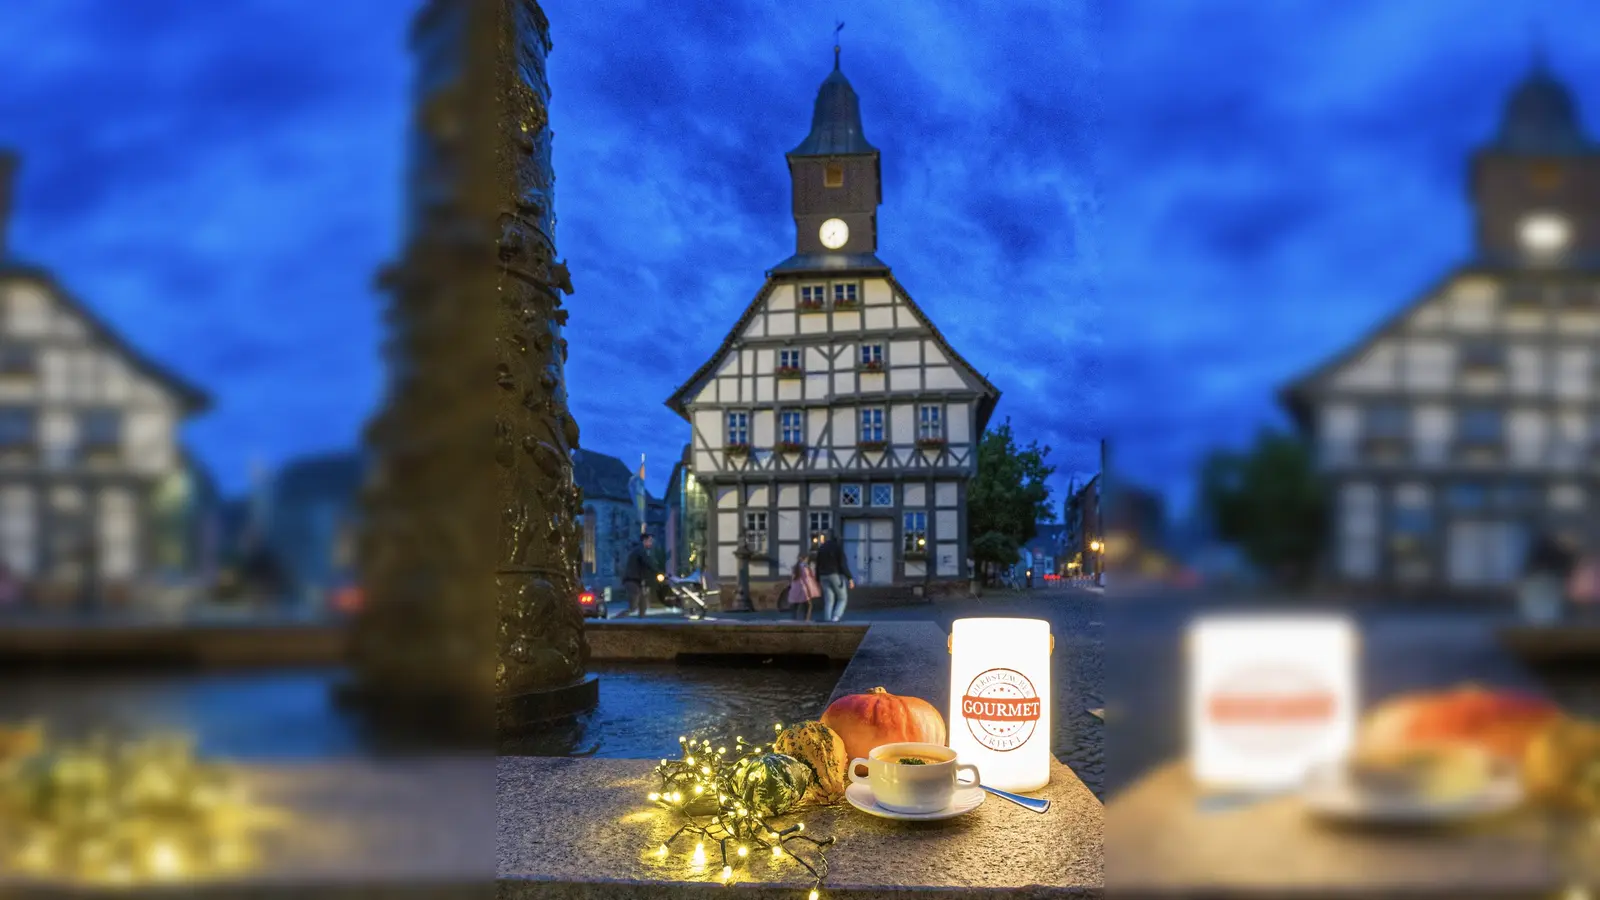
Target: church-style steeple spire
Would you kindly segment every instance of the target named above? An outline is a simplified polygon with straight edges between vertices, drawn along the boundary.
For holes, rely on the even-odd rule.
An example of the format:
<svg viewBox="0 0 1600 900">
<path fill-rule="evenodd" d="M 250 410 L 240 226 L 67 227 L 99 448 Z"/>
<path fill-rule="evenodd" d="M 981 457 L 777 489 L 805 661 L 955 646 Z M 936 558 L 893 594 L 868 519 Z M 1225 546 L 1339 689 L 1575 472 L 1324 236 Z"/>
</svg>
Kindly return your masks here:
<svg viewBox="0 0 1600 900">
<path fill-rule="evenodd" d="M 842 21 L 835 26 L 834 66 L 818 88 L 809 134 L 787 156 L 793 187 L 793 212 L 796 224 L 796 255 L 779 267 L 836 266 L 849 262 L 858 267 L 882 267 L 873 255 L 877 248 L 876 211 L 882 200 L 878 150 L 865 139 L 859 99 L 841 67 L 838 35 L 843 26 Z"/>
</svg>

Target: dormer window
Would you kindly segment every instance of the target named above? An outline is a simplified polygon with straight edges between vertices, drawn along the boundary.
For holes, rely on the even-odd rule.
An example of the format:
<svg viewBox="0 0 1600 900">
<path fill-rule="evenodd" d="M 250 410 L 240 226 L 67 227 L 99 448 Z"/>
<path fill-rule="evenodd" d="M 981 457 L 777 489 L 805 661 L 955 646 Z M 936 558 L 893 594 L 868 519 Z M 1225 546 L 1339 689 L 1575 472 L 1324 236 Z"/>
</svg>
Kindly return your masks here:
<svg viewBox="0 0 1600 900">
<path fill-rule="evenodd" d="M 844 174 L 842 165 L 837 163 L 830 163 L 825 167 L 824 180 L 824 186 L 828 188 L 842 188 L 844 181 Z"/>
</svg>

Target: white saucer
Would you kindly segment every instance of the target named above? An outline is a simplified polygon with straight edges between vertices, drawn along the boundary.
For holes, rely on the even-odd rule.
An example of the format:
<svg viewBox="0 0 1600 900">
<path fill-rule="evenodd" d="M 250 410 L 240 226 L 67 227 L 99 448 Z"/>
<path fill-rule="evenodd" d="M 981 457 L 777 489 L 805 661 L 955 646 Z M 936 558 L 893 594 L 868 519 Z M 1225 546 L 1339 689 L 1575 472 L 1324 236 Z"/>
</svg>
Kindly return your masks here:
<svg viewBox="0 0 1600 900">
<path fill-rule="evenodd" d="M 945 809 L 929 813 L 905 813 L 890 810 L 878 804 L 870 786 L 864 783 L 853 783 L 847 787 L 845 795 L 848 802 L 856 808 L 868 814 L 888 819 L 912 821 L 936 821 L 955 817 L 974 810 L 984 802 L 986 794 L 979 786 L 958 786 L 954 793 L 951 805 Z"/>
</svg>

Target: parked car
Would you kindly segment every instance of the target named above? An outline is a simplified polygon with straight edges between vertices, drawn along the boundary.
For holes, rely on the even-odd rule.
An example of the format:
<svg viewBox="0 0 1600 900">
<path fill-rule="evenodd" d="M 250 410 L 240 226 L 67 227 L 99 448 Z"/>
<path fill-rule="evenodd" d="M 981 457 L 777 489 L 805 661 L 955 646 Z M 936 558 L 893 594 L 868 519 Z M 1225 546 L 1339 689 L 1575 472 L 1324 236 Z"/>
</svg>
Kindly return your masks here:
<svg viewBox="0 0 1600 900">
<path fill-rule="evenodd" d="M 585 618 L 608 618 L 608 613 L 602 595 L 586 587 L 580 593 L 580 607 Z"/>
</svg>

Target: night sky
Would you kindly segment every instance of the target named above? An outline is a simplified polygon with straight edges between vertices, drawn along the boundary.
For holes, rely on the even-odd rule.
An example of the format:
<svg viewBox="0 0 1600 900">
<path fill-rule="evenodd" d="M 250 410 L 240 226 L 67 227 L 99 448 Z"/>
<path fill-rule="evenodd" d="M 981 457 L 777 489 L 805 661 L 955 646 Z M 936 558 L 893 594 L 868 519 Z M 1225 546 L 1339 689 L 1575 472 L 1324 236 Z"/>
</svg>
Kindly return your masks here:
<svg viewBox="0 0 1600 900">
<path fill-rule="evenodd" d="M 1057 489 L 1097 468 L 1097 437 L 1111 434 L 1124 472 L 1184 500 L 1184 485 L 1205 447 L 1246 442 L 1259 425 L 1282 422 L 1272 394 L 1284 381 L 1355 339 L 1469 252 L 1464 155 L 1494 129 L 1507 91 L 1528 67 L 1532 22 L 1541 22 L 1554 69 L 1576 87 L 1587 118 L 1600 100 L 1600 44 L 1581 40 L 1581 2 L 1544 3 L 1536 20 L 1502 2 L 1324 4 L 1151 0 L 1140 3 L 742 3 L 549 0 L 559 248 L 573 270 L 570 387 L 586 447 L 636 462 L 644 451 L 658 495 L 689 430 L 662 402 L 712 351 L 793 242 L 784 154 L 806 135 L 816 88 L 831 66 L 831 26 L 842 17 L 844 69 L 861 97 L 866 136 L 884 152 L 879 254 L 962 354 L 1005 392 L 995 418 L 1053 448 Z M 413 5 L 392 0 L 113 3 L 64 0 L 9 9 L 1 38 L 0 141 L 23 152 L 12 253 L 47 266 L 137 344 L 214 394 L 217 406 L 185 433 L 226 489 L 242 488 L 252 459 L 273 465 L 304 453 L 352 448 L 379 397 L 379 304 L 372 277 L 395 254 L 410 70 L 404 39 Z"/>
</svg>

